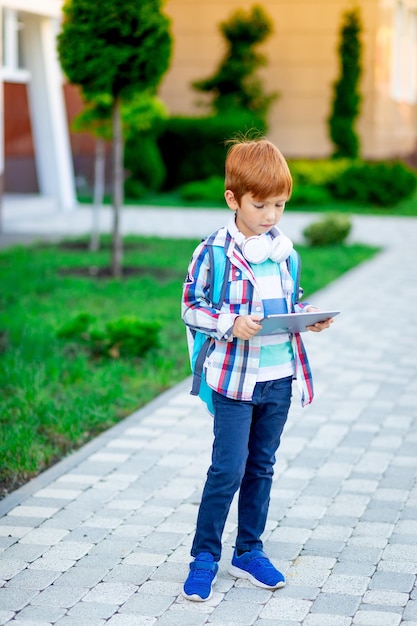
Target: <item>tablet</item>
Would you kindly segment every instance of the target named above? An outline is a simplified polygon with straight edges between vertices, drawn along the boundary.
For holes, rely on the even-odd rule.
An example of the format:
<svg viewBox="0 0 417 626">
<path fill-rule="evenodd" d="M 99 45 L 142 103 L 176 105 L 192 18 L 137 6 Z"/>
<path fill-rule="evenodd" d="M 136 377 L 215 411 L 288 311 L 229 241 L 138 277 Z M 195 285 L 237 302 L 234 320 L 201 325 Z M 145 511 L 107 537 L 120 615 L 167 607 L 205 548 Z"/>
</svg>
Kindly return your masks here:
<svg viewBox="0 0 417 626">
<path fill-rule="evenodd" d="M 319 311 L 300 313 L 284 314 L 270 315 L 261 320 L 262 328 L 257 334 L 260 335 L 267 335 L 285 333 L 305 332 L 308 326 L 321 322 L 338 315 L 341 311 Z"/>
</svg>

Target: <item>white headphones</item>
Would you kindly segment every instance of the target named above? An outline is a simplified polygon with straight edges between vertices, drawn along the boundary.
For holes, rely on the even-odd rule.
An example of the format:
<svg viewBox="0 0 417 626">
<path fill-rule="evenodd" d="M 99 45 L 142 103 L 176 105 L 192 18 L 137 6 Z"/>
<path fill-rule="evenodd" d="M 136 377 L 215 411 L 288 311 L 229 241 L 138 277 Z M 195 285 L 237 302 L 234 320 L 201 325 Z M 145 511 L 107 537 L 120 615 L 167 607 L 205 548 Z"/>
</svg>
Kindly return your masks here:
<svg viewBox="0 0 417 626">
<path fill-rule="evenodd" d="M 293 242 L 275 227 L 268 233 L 257 236 L 253 236 L 246 238 L 237 228 L 233 218 L 233 224 L 229 224 L 229 231 L 239 246 L 245 259 L 250 263 L 258 264 L 263 262 L 269 258 L 275 262 L 280 263 L 288 258 L 293 248 Z"/>
</svg>

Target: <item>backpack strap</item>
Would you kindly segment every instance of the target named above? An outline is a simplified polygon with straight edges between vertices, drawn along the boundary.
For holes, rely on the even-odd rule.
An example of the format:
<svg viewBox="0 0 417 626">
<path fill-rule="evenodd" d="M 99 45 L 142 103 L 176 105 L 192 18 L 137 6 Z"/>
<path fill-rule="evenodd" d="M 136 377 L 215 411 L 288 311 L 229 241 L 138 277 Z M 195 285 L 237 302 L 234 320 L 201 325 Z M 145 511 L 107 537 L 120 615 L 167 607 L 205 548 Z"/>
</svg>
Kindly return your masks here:
<svg viewBox="0 0 417 626">
<path fill-rule="evenodd" d="M 193 371 L 192 384 L 190 395 L 198 396 L 199 394 L 202 381 L 203 366 L 211 340 L 211 338 L 207 337 L 201 346 L 195 360 Z M 195 339 L 195 333 L 194 335 L 194 341 Z"/>
<path fill-rule="evenodd" d="M 210 286 L 209 297 L 212 305 L 215 309 L 220 310 L 224 302 L 225 296 L 226 294 L 231 263 L 229 257 L 226 256 L 224 248 L 219 246 L 214 246 L 209 244 L 207 247 L 209 256 L 210 270 Z"/>
<path fill-rule="evenodd" d="M 207 247 L 209 258 L 209 278 L 210 284 L 209 293 L 209 297 L 211 304 L 215 309 L 220 310 L 223 304 L 226 294 L 231 263 L 229 258 L 226 256 L 224 247 L 214 246 L 209 243 Z M 191 395 L 199 395 L 202 379 L 204 363 L 212 338 L 208 336 L 203 342 L 194 361 Z M 196 333 L 194 332 L 194 341 L 196 341 Z"/>
<path fill-rule="evenodd" d="M 209 296 L 212 307 L 220 311 L 226 295 L 231 264 L 230 258 L 226 255 L 224 247 L 218 246 L 214 246 L 208 243 L 207 247 L 209 258 L 209 279 L 210 283 Z M 212 341 L 212 337 L 206 337 L 203 342 L 200 333 L 192 332 L 195 342 L 197 339 L 197 334 L 202 342 L 197 354 L 194 362 L 191 395 L 201 396 L 200 392 L 203 379 L 203 368 L 208 350 Z M 297 252 L 294 249 L 286 261 L 288 270 L 294 282 L 294 291 L 292 296 L 293 304 L 299 300 L 301 261 Z"/>
<path fill-rule="evenodd" d="M 302 294 L 302 290 L 300 288 L 301 263 L 301 259 L 299 253 L 293 249 L 290 255 L 287 259 L 286 262 L 288 270 L 294 282 L 294 288 L 292 296 L 292 302 L 294 306 L 300 299 Z"/>
</svg>

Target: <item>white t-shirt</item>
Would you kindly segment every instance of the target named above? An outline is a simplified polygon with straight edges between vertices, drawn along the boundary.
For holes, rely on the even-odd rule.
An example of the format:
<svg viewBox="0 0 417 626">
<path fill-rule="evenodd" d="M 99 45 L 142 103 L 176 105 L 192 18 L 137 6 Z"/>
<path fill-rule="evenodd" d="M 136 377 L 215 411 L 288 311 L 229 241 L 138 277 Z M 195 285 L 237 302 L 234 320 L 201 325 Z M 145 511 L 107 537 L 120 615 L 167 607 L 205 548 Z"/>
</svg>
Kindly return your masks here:
<svg viewBox="0 0 417 626">
<path fill-rule="evenodd" d="M 263 382 L 283 378 L 293 375 L 295 370 L 294 357 L 291 341 L 287 332 L 282 334 L 262 336 L 260 361 L 257 382 Z M 288 309 L 282 288 L 279 264 L 268 259 L 261 264 L 251 264 L 260 292 L 263 302 L 265 315 L 288 313 Z"/>
</svg>

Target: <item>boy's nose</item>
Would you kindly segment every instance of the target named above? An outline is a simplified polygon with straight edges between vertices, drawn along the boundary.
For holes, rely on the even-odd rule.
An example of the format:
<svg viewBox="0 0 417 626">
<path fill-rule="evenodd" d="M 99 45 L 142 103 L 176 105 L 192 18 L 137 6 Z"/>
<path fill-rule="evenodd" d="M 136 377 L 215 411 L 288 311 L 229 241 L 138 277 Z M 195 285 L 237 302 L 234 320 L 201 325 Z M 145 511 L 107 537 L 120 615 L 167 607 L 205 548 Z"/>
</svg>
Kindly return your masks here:
<svg viewBox="0 0 417 626">
<path fill-rule="evenodd" d="M 275 207 L 267 207 L 266 216 L 269 222 L 274 223 L 276 222 L 277 218 L 277 212 Z"/>
</svg>

